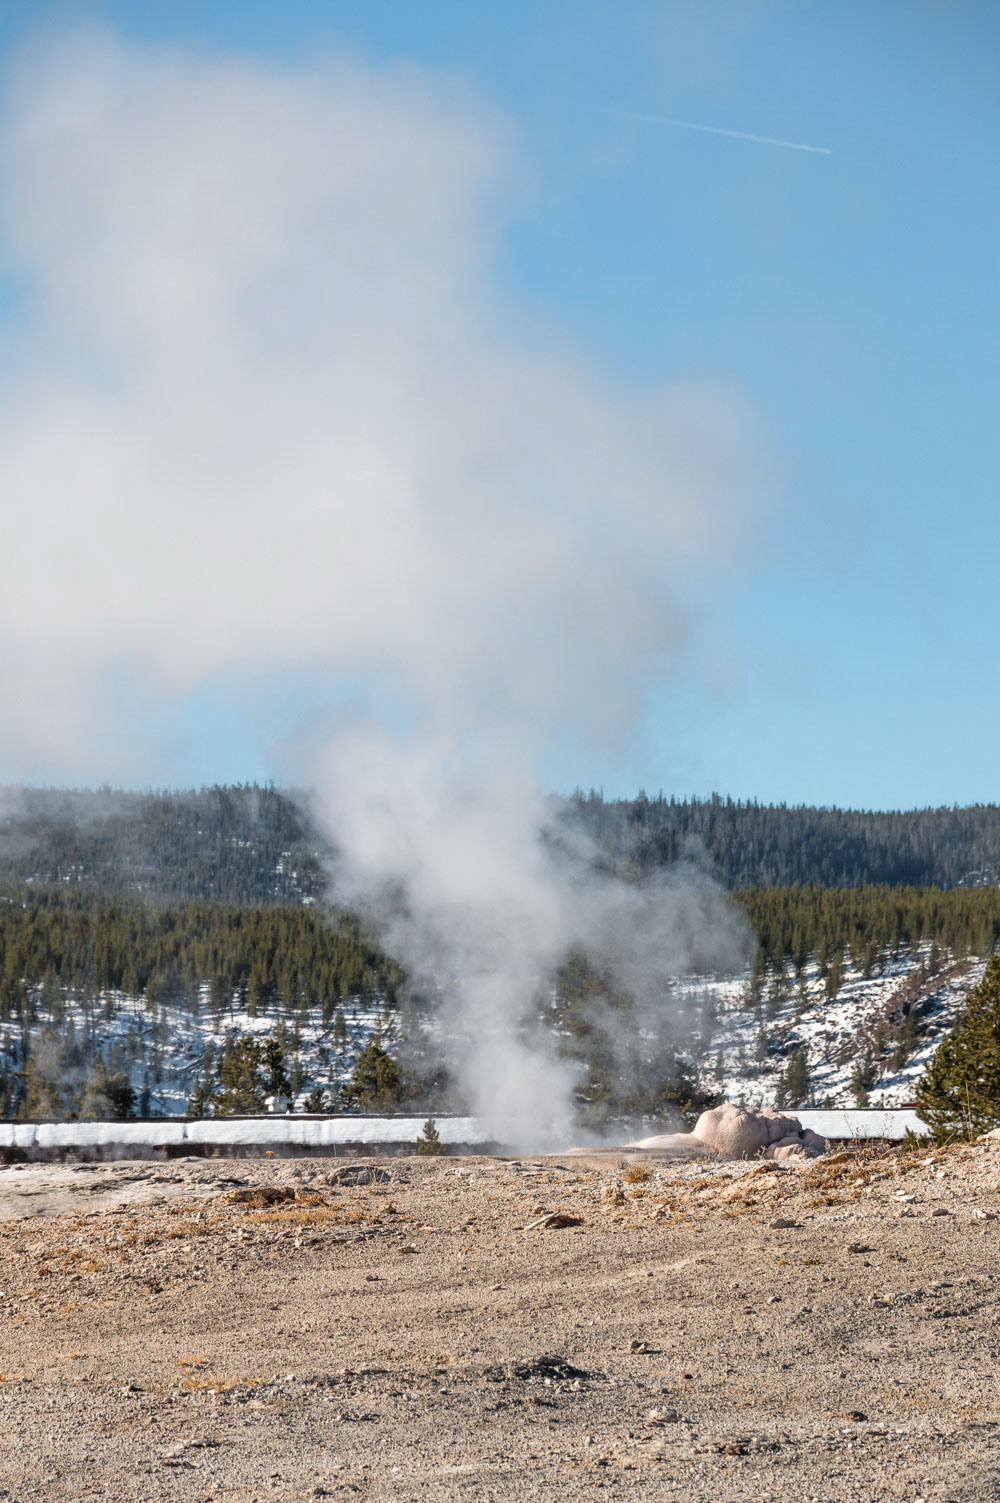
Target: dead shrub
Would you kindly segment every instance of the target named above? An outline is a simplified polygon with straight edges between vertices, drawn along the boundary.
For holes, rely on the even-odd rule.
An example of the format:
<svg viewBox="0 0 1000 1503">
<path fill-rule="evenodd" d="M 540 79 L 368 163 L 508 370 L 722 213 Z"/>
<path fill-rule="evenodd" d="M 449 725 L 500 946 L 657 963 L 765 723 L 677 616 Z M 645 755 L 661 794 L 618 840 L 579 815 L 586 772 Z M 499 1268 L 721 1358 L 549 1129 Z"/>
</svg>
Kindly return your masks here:
<svg viewBox="0 0 1000 1503">
<path fill-rule="evenodd" d="M 377 1211 L 360 1209 L 348 1210 L 330 1206 L 320 1206 L 310 1207 L 292 1206 L 285 1209 L 250 1211 L 248 1220 L 260 1225 L 310 1226 L 329 1225 L 380 1224 L 381 1218 Z"/>
<path fill-rule="evenodd" d="M 166 1230 L 163 1234 L 165 1240 L 176 1240 L 192 1238 L 208 1235 L 214 1228 L 213 1222 L 197 1222 L 191 1221 L 181 1223 Z"/>
<path fill-rule="evenodd" d="M 628 1184 L 639 1185 L 649 1182 L 653 1177 L 652 1167 L 646 1162 L 638 1161 L 629 1164 L 624 1170 L 622 1174 L 623 1181 Z"/>
<path fill-rule="evenodd" d="M 280 1203 L 294 1201 L 297 1193 L 291 1188 L 271 1186 L 235 1189 L 226 1196 L 230 1203 L 247 1205 L 258 1208 Z"/>
<path fill-rule="evenodd" d="M 194 1391 L 209 1389 L 220 1394 L 240 1388 L 254 1387 L 266 1381 L 265 1377 L 259 1374 L 228 1379 L 223 1377 L 217 1372 L 205 1372 L 209 1359 L 204 1355 L 195 1357 L 175 1359 L 184 1380 L 184 1385 L 187 1390 Z"/>
</svg>

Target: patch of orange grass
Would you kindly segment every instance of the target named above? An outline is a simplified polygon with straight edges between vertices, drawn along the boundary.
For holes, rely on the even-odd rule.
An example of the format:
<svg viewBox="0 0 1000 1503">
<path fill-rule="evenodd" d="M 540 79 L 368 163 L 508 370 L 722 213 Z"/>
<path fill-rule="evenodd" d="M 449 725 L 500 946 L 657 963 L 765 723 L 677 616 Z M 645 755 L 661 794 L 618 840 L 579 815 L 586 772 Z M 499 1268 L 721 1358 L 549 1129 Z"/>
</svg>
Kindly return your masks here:
<svg viewBox="0 0 1000 1503">
<path fill-rule="evenodd" d="M 217 1372 L 203 1372 L 209 1360 L 208 1356 L 195 1356 L 195 1357 L 175 1359 L 184 1380 L 185 1388 L 190 1391 L 196 1391 L 208 1389 L 220 1394 L 239 1388 L 257 1386 L 265 1381 L 264 1376 L 260 1374 L 229 1379 L 224 1378 Z"/>
<path fill-rule="evenodd" d="M 174 1240 L 185 1239 L 208 1235 L 214 1228 L 214 1223 L 207 1222 L 186 1221 L 171 1227 L 163 1233 L 164 1240 Z"/>
<path fill-rule="evenodd" d="M 314 1207 L 290 1206 L 282 1209 L 266 1210 L 248 1213 L 248 1219 L 257 1224 L 311 1226 L 326 1224 L 348 1225 L 361 1223 L 376 1224 L 382 1219 L 376 1210 L 345 1210 L 335 1207 Z"/>
</svg>

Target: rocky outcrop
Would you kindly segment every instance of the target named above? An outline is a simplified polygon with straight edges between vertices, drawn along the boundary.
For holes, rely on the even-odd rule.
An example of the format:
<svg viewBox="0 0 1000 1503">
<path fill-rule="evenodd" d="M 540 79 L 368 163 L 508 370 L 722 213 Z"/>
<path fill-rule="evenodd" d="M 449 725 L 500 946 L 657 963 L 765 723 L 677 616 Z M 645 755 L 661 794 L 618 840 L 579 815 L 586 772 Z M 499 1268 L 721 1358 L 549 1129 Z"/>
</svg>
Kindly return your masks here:
<svg viewBox="0 0 1000 1503">
<path fill-rule="evenodd" d="M 809 1129 L 803 1129 L 798 1119 L 767 1108 L 756 1109 L 727 1104 L 702 1113 L 691 1133 L 654 1136 L 641 1140 L 632 1146 L 647 1149 L 677 1151 L 685 1147 L 694 1156 L 714 1155 L 730 1159 L 764 1158 L 782 1161 L 801 1162 L 818 1156 L 827 1150 L 826 1140 Z"/>
</svg>

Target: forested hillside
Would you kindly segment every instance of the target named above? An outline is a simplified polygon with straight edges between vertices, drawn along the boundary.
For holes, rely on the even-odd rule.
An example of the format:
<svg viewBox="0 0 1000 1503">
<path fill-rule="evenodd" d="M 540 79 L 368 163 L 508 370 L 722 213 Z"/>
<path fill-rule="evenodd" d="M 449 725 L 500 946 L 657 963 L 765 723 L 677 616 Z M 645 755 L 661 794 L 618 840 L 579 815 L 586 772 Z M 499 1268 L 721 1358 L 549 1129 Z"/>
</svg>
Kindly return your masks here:
<svg viewBox="0 0 1000 1503">
<path fill-rule="evenodd" d="M 306 1033 L 323 1068 L 331 1063 L 324 1043 L 343 1057 L 350 1042 L 348 1019 L 353 1022 L 354 1043 L 366 1043 L 376 1017 L 392 1015 L 403 977 L 397 965 L 381 952 L 350 914 L 322 914 L 307 907 L 148 904 L 134 898 L 24 889 L 0 898 L 0 1116 L 18 1113 L 31 1116 L 106 1115 L 134 1108 L 183 1110 L 197 1078 L 213 1071 L 215 1043 L 221 1056 L 245 1034 L 258 1032 L 275 1040 L 283 1064 L 287 1055 L 289 1088 L 297 1092 L 303 1076 L 296 1056 Z M 169 1100 L 160 1100 L 163 1081 L 173 1082 Z"/>
<path fill-rule="evenodd" d="M 0 791 L 0 885 L 25 882 L 81 888 L 111 894 L 139 893 L 146 897 L 167 900 L 208 900 L 236 904 L 298 903 L 315 899 L 324 887 L 319 858 L 322 847 L 294 799 L 274 788 L 247 785 L 178 792 L 12 788 Z"/>
<path fill-rule="evenodd" d="M 879 812 L 761 804 L 720 798 L 681 800 L 663 797 L 608 801 L 593 792 L 567 800 L 565 817 L 580 820 L 602 849 L 618 861 L 630 863 L 639 875 L 687 857 L 705 866 L 728 888 L 814 884 L 829 887 L 854 887 L 870 884 L 952 887 L 1000 883 L 1000 806 L 992 804 L 898 812 Z"/>
<path fill-rule="evenodd" d="M 295 799 L 274 789 L 246 786 L 187 792 L 8 790 L 0 797 L 0 1114 L 51 1116 L 261 1109 L 267 1095 L 289 1095 L 298 1109 L 353 1109 L 418 1101 L 439 1110 L 467 1105 L 449 1063 L 447 1041 L 412 1008 L 404 1025 L 395 1003 L 407 997 L 405 977 L 349 913 L 327 907 L 338 895 L 324 884 L 332 853 Z M 912 1097 L 916 1076 L 1000 940 L 1000 807 L 884 814 L 664 798 L 608 802 L 596 794 L 552 801 L 551 840 L 560 842 L 560 826 L 591 834 L 595 861 L 638 881 L 679 860 L 691 860 L 729 886 L 758 940 L 749 971 L 736 977 L 663 978 L 663 1028 L 633 1014 L 632 1003 L 601 977 L 599 957 L 571 956 L 555 982 L 544 1022 L 579 1074 L 578 1106 L 592 1121 L 653 1119 L 722 1094 L 749 1100 L 894 1100 Z"/>
<path fill-rule="evenodd" d="M 262 1109 L 268 1095 L 288 1095 L 297 1109 L 369 1109 L 418 1103 L 436 1111 L 468 1107 L 448 1039 L 435 1022 L 433 997 L 408 998 L 405 976 L 350 914 L 305 906 L 148 902 L 138 897 L 25 886 L 0 895 L 0 1115 L 56 1116 Z M 750 969 L 732 976 L 664 977 L 657 1012 L 637 1014 L 632 999 L 601 971 L 600 956 L 571 955 L 554 980 L 542 1017 L 555 1046 L 577 1069 L 579 1109 L 587 1122 L 659 1120 L 725 1091 L 734 1099 L 865 1098 L 877 1089 L 912 1096 L 913 1059 L 924 1059 L 1000 939 L 1000 889 L 756 888 L 735 895 L 759 941 Z"/>
<path fill-rule="evenodd" d="M 328 843 L 311 825 L 300 801 L 273 788 L 248 785 L 176 792 L 10 789 L 0 792 L 0 884 L 26 881 L 180 901 L 199 899 L 245 904 L 310 902 L 321 894 Z M 593 793 L 552 800 L 553 823 L 586 829 L 605 859 L 638 877 L 682 859 L 695 861 L 731 889 L 808 884 L 830 887 L 877 885 L 950 888 L 1000 883 L 1000 805 L 888 813 L 762 805 L 719 798 L 684 800 L 663 797 L 608 801 Z"/>
</svg>

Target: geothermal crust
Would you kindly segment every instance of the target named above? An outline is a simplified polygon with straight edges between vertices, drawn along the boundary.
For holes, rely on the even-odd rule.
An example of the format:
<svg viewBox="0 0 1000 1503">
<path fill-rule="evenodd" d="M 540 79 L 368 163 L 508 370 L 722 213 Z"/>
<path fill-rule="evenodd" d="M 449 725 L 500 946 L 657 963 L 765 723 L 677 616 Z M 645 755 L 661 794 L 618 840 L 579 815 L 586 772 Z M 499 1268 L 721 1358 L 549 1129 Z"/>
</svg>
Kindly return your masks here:
<svg viewBox="0 0 1000 1503">
<path fill-rule="evenodd" d="M 618 1156 L 587 1160 L 465 1157 L 191 1160 L 0 1167 L 0 1498 L 6 1503 L 414 1503 L 905 1503 L 995 1503 L 1000 1497 L 1000 1273 L 1000 1138 L 913 1152 L 861 1144 L 795 1168 L 759 1159 L 646 1160 L 638 1176 Z"/>
<path fill-rule="evenodd" d="M 808 1128 L 804 1129 L 798 1119 L 770 1109 L 751 1109 L 730 1103 L 701 1113 L 692 1133 L 656 1135 L 641 1140 L 629 1146 L 656 1151 L 667 1151 L 693 1157 L 712 1156 L 738 1160 L 755 1158 L 801 1162 L 818 1157 L 827 1150 L 826 1140 Z"/>
</svg>

